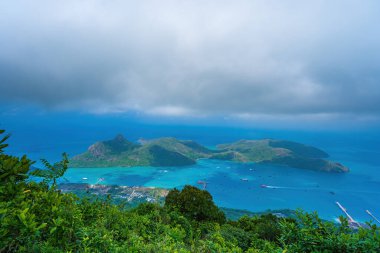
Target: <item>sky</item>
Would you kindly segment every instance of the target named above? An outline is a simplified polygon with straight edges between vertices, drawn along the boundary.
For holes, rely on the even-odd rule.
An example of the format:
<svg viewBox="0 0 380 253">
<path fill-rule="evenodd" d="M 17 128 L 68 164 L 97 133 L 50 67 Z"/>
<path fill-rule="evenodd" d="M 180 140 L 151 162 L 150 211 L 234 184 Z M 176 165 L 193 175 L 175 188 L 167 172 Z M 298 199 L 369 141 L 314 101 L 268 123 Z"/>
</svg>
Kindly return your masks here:
<svg viewBox="0 0 380 253">
<path fill-rule="evenodd" d="M 60 111 L 93 114 L 140 114 L 147 117 L 171 119 L 184 119 L 196 122 L 200 119 L 220 119 L 233 122 L 261 122 L 307 126 L 316 124 L 323 125 L 327 122 L 337 124 L 379 124 L 380 117 L 380 1 L 360 0 L 293 1 L 255 0 L 214 1 L 148 0 L 135 1 L 121 0 L 109 1 L 95 0 L 35 1 L 5 0 L 0 2 L 0 113 L 8 114 L 22 107 L 31 107 L 50 112 Z"/>
</svg>

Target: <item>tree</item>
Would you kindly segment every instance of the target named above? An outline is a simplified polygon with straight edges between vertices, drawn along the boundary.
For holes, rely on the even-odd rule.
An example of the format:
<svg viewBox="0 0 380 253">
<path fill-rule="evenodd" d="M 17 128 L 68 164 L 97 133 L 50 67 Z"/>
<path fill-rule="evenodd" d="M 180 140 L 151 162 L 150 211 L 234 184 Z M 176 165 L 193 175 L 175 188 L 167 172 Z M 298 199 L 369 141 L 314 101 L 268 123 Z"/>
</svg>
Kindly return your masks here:
<svg viewBox="0 0 380 253">
<path fill-rule="evenodd" d="M 51 185 L 52 188 L 55 189 L 57 185 L 57 179 L 63 176 L 66 171 L 68 168 L 68 164 L 69 162 L 68 157 L 66 153 L 62 153 L 62 160 L 59 162 L 54 163 L 53 165 L 49 163 L 46 159 L 41 159 L 41 160 L 45 167 L 45 169 L 36 169 L 31 173 L 34 177 L 35 176 L 43 178 L 43 183 L 47 186 Z"/>
<path fill-rule="evenodd" d="M 0 139 L 0 201 L 9 200 L 13 199 L 19 196 L 19 193 L 23 191 L 26 185 L 25 181 L 28 177 L 28 172 L 33 162 L 24 155 L 21 159 L 16 157 L 7 155 L 3 153 L 5 148 L 8 146 L 5 142 L 9 137 L 9 134 L 1 138 Z M 0 130 L 0 135 L 4 134 L 5 130 Z"/>
<path fill-rule="evenodd" d="M 186 217 L 196 221 L 201 222 L 207 221 L 216 222 L 221 224 L 225 223 L 226 219 L 225 214 L 217 207 L 213 201 L 212 197 L 209 192 L 197 188 L 189 185 L 186 185 L 181 191 L 174 189 L 169 192 L 166 198 L 165 207 L 168 207 L 170 209 L 176 209 Z"/>
</svg>

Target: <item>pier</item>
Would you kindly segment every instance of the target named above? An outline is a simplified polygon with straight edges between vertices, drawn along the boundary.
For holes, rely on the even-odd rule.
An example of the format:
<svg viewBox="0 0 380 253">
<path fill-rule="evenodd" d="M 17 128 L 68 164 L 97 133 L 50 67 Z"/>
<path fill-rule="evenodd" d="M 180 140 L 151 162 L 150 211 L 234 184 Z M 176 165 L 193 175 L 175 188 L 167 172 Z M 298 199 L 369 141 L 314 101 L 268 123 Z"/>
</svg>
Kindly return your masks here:
<svg viewBox="0 0 380 253">
<path fill-rule="evenodd" d="M 368 210 L 366 210 L 367 214 L 369 214 L 374 220 L 380 224 L 380 221 Z"/>
<path fill-rule="evenodd" d="M 347 211 L 347 209 L 343 206 L 337 201 L 338 202 L 335 202 L 338 206 L 346 215 L 348 219 L 348 224 L 353 228 L 358 228 L 363 226 L 353 218 L 352 217 Z"/>
</svg>

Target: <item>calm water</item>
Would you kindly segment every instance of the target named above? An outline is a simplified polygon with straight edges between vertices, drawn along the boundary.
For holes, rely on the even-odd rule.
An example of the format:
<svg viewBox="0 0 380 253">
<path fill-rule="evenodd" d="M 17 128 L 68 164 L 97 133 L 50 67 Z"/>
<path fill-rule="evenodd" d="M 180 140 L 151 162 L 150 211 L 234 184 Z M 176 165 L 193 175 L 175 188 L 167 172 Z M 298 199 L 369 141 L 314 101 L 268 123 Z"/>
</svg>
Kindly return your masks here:
<svg viewBox="0 0 380 253">
<path fill-rule="evenodd" d="M 83 152 L 92 142 L 111 138 L 121 132 L 130 140 L 136 140 L 141 137 L 148 138 L 171 136 L 183 139 L 192 139 L 208 146 L 244 139 L 275 138 L 297 141 L 324 149 L 331 155 L 331 159 L 342 163 L 350 168 L 351 172 L 347 174 L 330 174 L 283 167 L 252 164 L 243 164 L 221 161 L 201 160 L 194 166 L 175 168 L 155 168 L 145 167 L 123 168 L 104 168 L 70 169 L 64 177 L 71 182 L 84 182 L 83 177 L 88 178 L 87 182 L 94 183 L 100 178 L 105 178 L 102 183 L 109 184 L 150 186 L 172 188 L 188 184 L 197 185 L 198 180 L 208 181 L 208 189 L 219 206 L 259 211 L 268 209 L 299 208 L 309 211 L 317 210 L 323 218 L 333 219 L 342 214 L 335 204 L 335 200 L 341 202 L 352 216 L 359 220 L 369 220 L 366 209 L 380 217 L 380 135 L 378 130 L 316 132 L 310 131 L 287 131 L 208 126 L 209 127 L 151 124 L 131 122 L 125 118 L 99 117 L 76 115 L 39 116 L 26 114 L 22 117 L 9 115 L 0 117 L 0 128 L 4 128 L 12 133 L 8 153 L 19 155 L 25 154 L 37 161 L 41 158 L 46 158 L 51 161 L 57 161 L 63 151 L 73 155 Z M 276 186 L 276 189 L 260 188 L 261 184 Z M 242 177 L 249 181 L 241 181 Z"/>
<path fill-rule="evenodd" d="M 219 206 L 258 211 L 269 209 L 300 208 L 309 211 L 317 210 L 323 218 L 333 219 L 342 214 L 335 204 L 335 200 L 341 202 L 356 219 L 363 220 L 369 219 L 364 211 L 368 209 L 375 214 L 380 212 L 380 179 L 370 177 L 366 174 L 353 171 L 349 174 L 337 174 L 321 173 L 283 167 L 252 164 L 243 164 L 211 160 L 200 160 L 197 165 L 188 167 L 166 168 L 137 167 L 129 168 L 70 168 L 65 177 L 69 182 L 83 182 L 96 183 L 99 177 L 104 179 L 103 184 L 134 185 L 172 188 L 177 187 L 179 188 L 188 183 L 197 186 L 197 180 L 204 180 L 208 182 L 207 190 L 213 195 L 215 201 Z M 276 189 L 260 188 L 261 184 L 276 186 Z M 243 178 L 249 180 L 243 182 Z M 89 178 L 84 180 L 81 178 Z"/>
</svg>

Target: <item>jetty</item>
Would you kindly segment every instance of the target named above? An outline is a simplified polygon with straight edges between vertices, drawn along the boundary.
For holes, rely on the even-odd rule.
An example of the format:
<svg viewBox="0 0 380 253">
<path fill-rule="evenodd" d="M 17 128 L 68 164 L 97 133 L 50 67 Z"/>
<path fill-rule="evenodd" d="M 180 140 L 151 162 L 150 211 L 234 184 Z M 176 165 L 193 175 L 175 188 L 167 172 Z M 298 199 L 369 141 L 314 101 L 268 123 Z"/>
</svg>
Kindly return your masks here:
<svg viewBox="0 0 380 253">
<path fill-rule="evenodd" d="M 380 221 L 368 210 L 366 210 L 367 214 L 369 214 L 374 220 L 380 224 Z"/>
<path fill-rule="evenodd" d="M 362 224 L 353 219 L 353 217 L 348 213 L 346 208 L 342 206 L 339 202 L 336 202 L 336 203 L 340 209 L 344 212 L 348 219 L 349 226 L 352 228 L 356 228 L 356 229 L 363 226 L 362 225 Z"/>
</svg>

